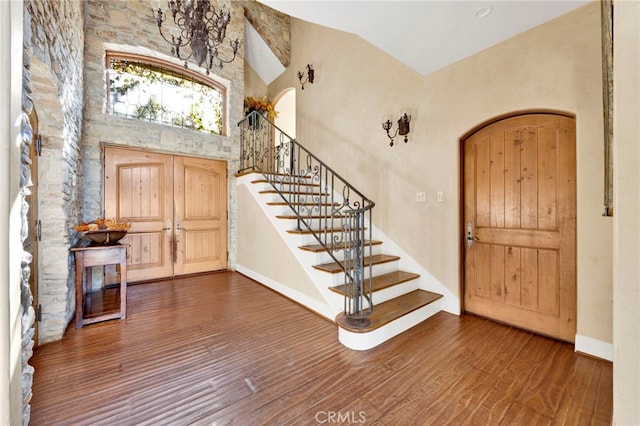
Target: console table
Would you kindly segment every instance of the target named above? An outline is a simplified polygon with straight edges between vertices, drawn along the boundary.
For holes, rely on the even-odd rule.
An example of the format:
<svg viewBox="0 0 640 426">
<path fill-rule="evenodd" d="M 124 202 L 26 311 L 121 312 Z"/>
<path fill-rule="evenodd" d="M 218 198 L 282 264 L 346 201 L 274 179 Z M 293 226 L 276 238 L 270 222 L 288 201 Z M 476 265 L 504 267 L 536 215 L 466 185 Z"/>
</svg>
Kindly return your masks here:
<svg viewBox="0 0 640 426">
<path fill-rule="evenodd" d="M 111 319 L 126 319 L 126 303 L 127 283 L 126 279 L 127 261 L 127 250 L 130 245 L 122 244 L 114 244 L 112 245 L 92 245 L 77 247 L 69 249 L 75 254 L 75 276 L 76 308 L 75 313 L 77 330 L 84 325 Z M 109 265 L 119 265 L 119 271 L 120 279 L 119 288 L 116 288 L 115 293 L 119 293 L 119 307 L 108 311 L 100 310 L 96 313 L 93 306 L 94 298 L 105 297 L 106 288 L 102 288 L 99 292 L 94 292 L 92 288 L 92 267 L 99 266 L 103 267 Z"/>
</svg>

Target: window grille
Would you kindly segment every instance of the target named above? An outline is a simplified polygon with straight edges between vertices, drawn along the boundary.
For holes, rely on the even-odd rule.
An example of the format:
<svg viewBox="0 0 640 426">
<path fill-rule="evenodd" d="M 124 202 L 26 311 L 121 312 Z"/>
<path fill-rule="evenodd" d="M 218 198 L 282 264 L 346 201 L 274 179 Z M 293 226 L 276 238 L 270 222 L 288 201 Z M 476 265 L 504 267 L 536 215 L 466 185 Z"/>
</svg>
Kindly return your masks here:
<svg viewBox="0 0 640 426">
<path fill-rule="evenodd" d="M 170 64 L 139 56 L 124 56 L 107 54 L 108 112 L 113 115 L 206 132 L 220 135 L 224 134 L 224 113 L 225 91 L 223 87 L 203 77 L 199 78 L 187 70 L 180 70 Z"/>
</svg>

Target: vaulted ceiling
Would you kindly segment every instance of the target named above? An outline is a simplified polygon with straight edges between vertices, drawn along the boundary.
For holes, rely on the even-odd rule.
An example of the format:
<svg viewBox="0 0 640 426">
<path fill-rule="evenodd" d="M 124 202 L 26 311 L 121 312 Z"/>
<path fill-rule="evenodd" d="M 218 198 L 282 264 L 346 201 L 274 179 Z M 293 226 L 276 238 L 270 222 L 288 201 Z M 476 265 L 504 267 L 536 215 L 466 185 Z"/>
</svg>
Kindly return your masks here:
<svg viewBox="0 0 640 426">
<path fill-rule="evenodd" d="M 491 1 L 479 0 L 365 1 L 295 0 L 258 0 L 263 4 L 296 18 L 358 35 L 421 74 L 426 75 L 588 3 L 590 0 L 495 0 Z M 249 58 L 249 62 L 267 84 L 285 69 L 273 63 L 252 64 Z M 248 55 L 261 55 L 263 60 L 269 53 L 257 51 L 259 42 L 257 34 L 245 34 Z"/>
</svg>

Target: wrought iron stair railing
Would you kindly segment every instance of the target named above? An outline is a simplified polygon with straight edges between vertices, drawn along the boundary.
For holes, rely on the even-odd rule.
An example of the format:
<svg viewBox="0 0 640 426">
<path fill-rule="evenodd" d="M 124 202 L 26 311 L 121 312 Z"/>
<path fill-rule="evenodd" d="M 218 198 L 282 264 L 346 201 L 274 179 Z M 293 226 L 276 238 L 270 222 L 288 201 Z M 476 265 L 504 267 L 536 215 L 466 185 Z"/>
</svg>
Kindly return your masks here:
<svg viewBox="0 0 640 426">
<path fill-rule="evenodd" d="M 344 272 L 346 291 L 344 302 L 344 313 L 347 322 L 354 327 L 369 325 L 368 317 L 373 310 L 371 253 L 372 247 L 371 213 L 374 203 L 312 153 L 259 113 L 254 110 L 238 123 L 241 128 L 241 156 L 239 173 L 251 171 L 261 173 L 297 217 L 297 230 L 311 232 L 319 243 Z"/>
</svg>

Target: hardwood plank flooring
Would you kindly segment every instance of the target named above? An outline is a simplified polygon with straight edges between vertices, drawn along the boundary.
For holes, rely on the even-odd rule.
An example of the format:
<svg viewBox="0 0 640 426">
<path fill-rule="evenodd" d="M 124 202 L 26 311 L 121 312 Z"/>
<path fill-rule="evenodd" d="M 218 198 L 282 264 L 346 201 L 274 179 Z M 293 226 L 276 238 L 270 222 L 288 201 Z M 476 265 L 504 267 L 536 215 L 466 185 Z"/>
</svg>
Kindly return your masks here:
<svg viewBox="0 0 640 426">
<path fill-rule="evenodd" d="M 469 315 L 457 316 L 441 312 L 423 323 L 373 349 L 361 352 L 349 350 L 337 342 L 337 326 L 238 273 L 225 272 L 129 286 L 127 319 L 106 321 L 76 330 L 70 326 L 62 340 L 37 347 L 30 363 L 35 367 L 30 425 L 301 425 L 332 424 L 395 425 L 527 425 L 531 424 L 610 425 L 612 406 L 612 364 L 574 353 L 573 346 Z"/>
</svg>

